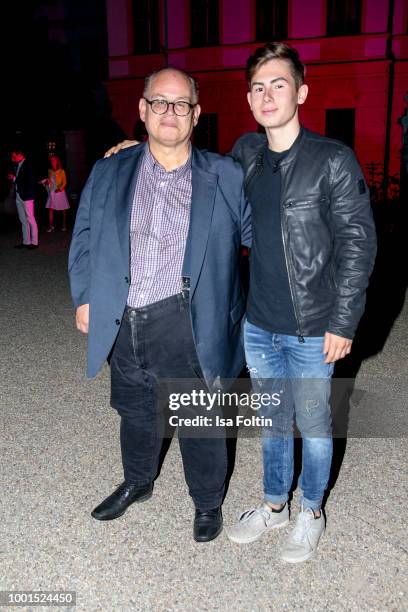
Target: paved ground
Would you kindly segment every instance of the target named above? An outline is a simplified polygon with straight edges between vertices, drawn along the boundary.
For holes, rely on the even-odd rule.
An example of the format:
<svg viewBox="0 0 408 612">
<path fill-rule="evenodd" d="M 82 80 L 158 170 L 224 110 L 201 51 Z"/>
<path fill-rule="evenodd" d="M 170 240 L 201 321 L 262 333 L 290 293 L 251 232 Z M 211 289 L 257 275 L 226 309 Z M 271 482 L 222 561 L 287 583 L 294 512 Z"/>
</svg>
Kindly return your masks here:
<svg viewBox="0 0 408 612">
<path fill-rule="evenodd" d="M 1 486 L 2 518 L 0 528 L 0 590 L 76 590 L 78 611 L 172 610 L 294 610 L 329 611 L 351 610 L 400 611 L 408 609 L 406 512 L 407 482 L 406 368 L 408 352 L 408 308 L 402 310 L 380 350 L 362 363 L 351 404 L 350 421 L 358 432 L 377 437 L 348 438 L 340 474 L 327 502 L 328 528 L 318 556 L 302 566 L 283 566 L 277 555 L 288 530 L 268 536 L 251 545 L 239 547 L 229 542 L 224 534 L 210 544 L 195 544 L 191 536 L 193 508 L 187 495 L 177 443 L 172 444 L 150 502 L 131 508 L 121 519 L 105 524 L 92 520 L 90 510 L 122 480 L 118 441 L 118 418 L 110 407 L 107 369 L 94 381 L 85 381 L 85 339 L 75 332 L 65 270 L 68 234 L 43 235 L 40 250 L 31 252 L 12 250 L 13 234 L 0 234 L 0 339 L 1 449 L 2 465 Z M 261 469 L 259 439 L 239 438 L 235 469 L 224 506 L 225 523 L 232 523 L 239 511 L 259 501 L 261 493 Z M 393 317 L 389 306 L 393 299 L 392 293 L 386 296 L 371 333 Z M 375 427 L 360 417 L 373 411 Z M 400 291 L 395 316 L 404 302 Z M 340 455 L 343 444 L 340 439 L 337 444 Z"/>
</svg>

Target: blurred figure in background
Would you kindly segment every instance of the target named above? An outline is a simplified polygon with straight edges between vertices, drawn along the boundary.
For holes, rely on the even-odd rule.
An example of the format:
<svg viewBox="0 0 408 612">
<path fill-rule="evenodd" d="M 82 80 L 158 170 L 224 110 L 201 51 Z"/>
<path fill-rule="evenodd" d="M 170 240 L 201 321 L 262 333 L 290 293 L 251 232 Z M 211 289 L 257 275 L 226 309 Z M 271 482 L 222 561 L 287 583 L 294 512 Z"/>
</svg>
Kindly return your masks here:
<svg viewBox="0 0 408 612">
<path fill-rule="evenodd" d="M 47 185 L 48 191 L 48 199 L 45 207 L 49 210 L 49 224 L 47 232 L 54 232 L 54 211 L 62 211 L 62 231 L 67 231 L 67 225 L 66 221 L 67 211 L 70 208 L 68 198 L 65 191 L 67 183 L 66 174 L 62 166 L 60 158 L 54 154 L 49 157 L 51 167 L 48 173 L 48 178 L 41 182 Z"/>
<path fill-rule="evenodd" d="M 34 213 L 34 204 L 36 185 L 35 175 L 30 161 L 26 159 L 25 153 L 22 149 L 15 147 L 11 153 L 11 160 L 14 166 L 13 172 L 8 174 L 8 178 L 14 183 L 16 198 L 16 205 L 20 222 L 22 227 L 22 243 L 15 244 L 15 248 L 21 248 L 36 249 L 38 246 L 38 228 Z"/>
</svg>

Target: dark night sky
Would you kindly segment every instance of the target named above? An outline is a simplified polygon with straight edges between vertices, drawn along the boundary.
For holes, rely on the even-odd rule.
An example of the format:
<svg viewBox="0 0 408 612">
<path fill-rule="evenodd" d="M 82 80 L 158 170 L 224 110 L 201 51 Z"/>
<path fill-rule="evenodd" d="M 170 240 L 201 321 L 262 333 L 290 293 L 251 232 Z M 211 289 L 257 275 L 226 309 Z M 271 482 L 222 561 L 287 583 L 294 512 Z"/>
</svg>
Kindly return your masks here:
<svg viewBox="0 0 408 612">
<path fill-rule="evenodd" d="M 36 2 L 32 0 L 9 3 L 2 12 L 0 28 L 0 53 L 2 88 L 2 112 L 0 116 L 0 128 L 1 164 L 7 158 L 9 146 L 18 141 L 38 158 L 38 151 L 45 151 L 45 143 L 50 137 L 58 139 L 64 129 L 82 129 L 85 133 L 88 163 L 92 164 L 109 146 L 123 139 L 125 133 L 111 120 L 111 106 L 103 82 L 108 76 L 107 68 L 108 60 L 105 2 L 101 0 L 62 0 L 50 3 L 49 16 L 54 15 L 53 4 L 63 5 L 65 43 L 50 39 L 49 29 L 53 24 L 47 18 L 47 2 Z"/>
<path fill-rule="evenodd" d="M 36 15 L 36 8 L 47 3 L 28 0 L 9 4 L 2 19 L 0 42 L 2 70 L 3 112 L 1 118 L 2 126 L 6 133 L 16 129 L 44 130 L 75 127 L 81 127 L 96 114 L 108 113 L 107 103 L 101 92 L 101 81 L 107 77 L 107 57 L 106 30 L 104 2 L 87 0 L 66 2 L 65 18 L 68 44 L 48 40 L 48 19 Z M 75 29 L 81 32 L 80 37 L 72 35 Z"/>
</svg>

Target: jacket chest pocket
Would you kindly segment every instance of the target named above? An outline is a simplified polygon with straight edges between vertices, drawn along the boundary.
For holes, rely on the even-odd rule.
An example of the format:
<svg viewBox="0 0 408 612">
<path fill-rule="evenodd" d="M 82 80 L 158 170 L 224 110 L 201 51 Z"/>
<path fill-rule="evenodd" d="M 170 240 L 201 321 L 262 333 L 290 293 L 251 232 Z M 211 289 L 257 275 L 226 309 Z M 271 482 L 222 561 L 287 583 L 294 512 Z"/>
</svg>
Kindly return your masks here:
<svg viewBox="0 0 408 612">
<path fill-rule="evenodd" d="M 318 196 L 314 197 L 307 198 L 301 199 L 295 199 L 285 201 L 282 207 L 286 210 L 294 209 L 306 209 L 323 208 L 327 208 L 329 204 L 329 198 L 326 196 Z"/>
</svg>

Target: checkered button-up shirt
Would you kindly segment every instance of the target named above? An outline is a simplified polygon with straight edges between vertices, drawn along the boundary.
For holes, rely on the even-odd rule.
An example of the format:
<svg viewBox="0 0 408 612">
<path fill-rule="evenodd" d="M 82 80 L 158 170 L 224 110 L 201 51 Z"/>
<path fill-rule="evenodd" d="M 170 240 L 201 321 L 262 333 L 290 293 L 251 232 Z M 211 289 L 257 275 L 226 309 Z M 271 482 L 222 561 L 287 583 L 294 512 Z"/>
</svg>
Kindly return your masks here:
<svg viewBox="0 0 408 612">
<path fill-rule="evenodd" d="M 131 280 L 127 302 L 129 306 L 137 308 L 153 303 L 180 292 L 182 288 L 182 268 L 190 218 L 192 184 L 191 155 L 184 165 L 168 172 L 154 159 L 147 145 L 140 165 L 133 202 L 130 227 L 130 264 Z"/>
</svg>

